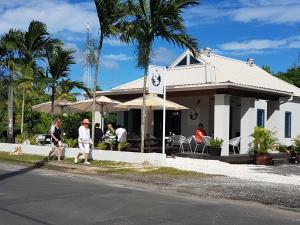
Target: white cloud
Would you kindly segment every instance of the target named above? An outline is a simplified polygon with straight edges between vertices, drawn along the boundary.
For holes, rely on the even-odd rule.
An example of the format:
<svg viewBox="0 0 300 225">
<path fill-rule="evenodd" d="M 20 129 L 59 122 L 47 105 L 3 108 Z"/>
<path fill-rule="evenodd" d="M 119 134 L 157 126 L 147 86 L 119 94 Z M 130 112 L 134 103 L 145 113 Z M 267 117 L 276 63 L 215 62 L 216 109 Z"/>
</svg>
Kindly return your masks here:
<svg viewBox="0 0 300 225">
<path fill-rule="evenodd" d="M 104 59 L 108 59 L 118 61 L 126 61 L 134 59 L 130 56 L 128 56 L 124 54 L 107 54 L 109 55 L 104 55 L 103 57 Z"/>
<path fill-rule="evenodd" d="M 125 46 L 126 44 L 117 39 L 105 39 L 105 42 L 104 43 L 109 45 L 112 46 Z"/>
<path fill-rule="evenodd" d="M 239 42 L 234 42 L 224 43 L 220 45 L 219 46 L 221 50 L 226 51 L 239 51 L 252 50 L 250 51 L 259 50 L 269 49 L 290 48 L 299 48 L 300 42 L 300 36 L 294 36 L 292 37 L 291 37 L 279 40 L 267 40 L 269 39 L 261 40 L 254 40 Z"/>
<path fill-rule="evenodd" d="M 116 61 L 102 60 L 102 62 L 100 62 L 100 67 L 103 66 L 104 68 L 111 69 L 119 69 L 120 67 L 118 63 Z"/>
<path fill-rule="evenodd" d="M 237 1 L 229 0 L 227 1 L 220 1 L 220 3 L 216 3 L 212 4 L 202 5 L 189 9 L 185 15 L 186 23 L 190 26 L 205 23 L 209 23 L 213 22 L 227 18 L 236 21 L 245 23 L 252 22 L 258 22 L 270 24 L 292 24 L 300 22 L 300 0 L 241 0 Z"/>
<path fill-rule="evenodd" d="M 73 54 L 74 60 L 76 64 L 82 64 L 83 62 L 83 54 L 81 49 L 74 43 L 65 43 L 64 46 L 65 49 L 71 49 L 76 51 Z"/>
<path fill-rule="evenodd" d="M 98 20 L 94 4 L 93 2 L 71 3 L 65 0 L 13 0 L 9 1 L 5 0 L 1 0 L 0 11 L 0 32 L 5 32 L 12 28 L 26 29 L 31 20 L 38 20 L 47 23 L 48 29 L 51 33 L 57 33 L 62 31 L 66 31 L 82 33 L 86 32 L 86 25 L 89 21 L 91 25 L 91 30 L 96 31 L 98 26 Z"/>
<path fill-rule="evenodd" d="M 172 63 L 176 58 L 178 55 L 176 53 L 169 49 L 165 47 L 159 47 L 159 48 L 154 50 L 152 58 L 152 62 L 154 63 L 168 65 Z"/>
</svg>

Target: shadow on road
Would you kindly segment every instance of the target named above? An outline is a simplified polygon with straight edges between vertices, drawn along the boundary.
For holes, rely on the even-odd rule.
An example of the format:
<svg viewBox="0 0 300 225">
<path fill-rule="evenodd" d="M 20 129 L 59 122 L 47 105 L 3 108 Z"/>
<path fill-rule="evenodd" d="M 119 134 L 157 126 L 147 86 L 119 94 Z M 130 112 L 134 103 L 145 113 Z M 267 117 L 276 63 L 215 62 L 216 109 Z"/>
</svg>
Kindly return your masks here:
<svg viewBox="0 0 300 225">
<path fill-rule="evenodd" d="M 0 211 L 2 211 L 18 216 L 24 218 L 33 222 L 35 222 L 39 224 L 48 225 L 55 225 L 35 218 L 22 214 L 18 212 L 13 211 L 8 209 L 0 208 Z"/>
<path fill-rule="evenodd" d="M 47 157 L 46 157 L 42 160 L 37 162 L 32 166 L 21 169 L 16 171 L 10 172 L 3 174 L 0 175 L 0 181 L 13 177 L 19 175 L 29 172 L 35 169 L 43 167 L 47 161 Z"/>
</svg>

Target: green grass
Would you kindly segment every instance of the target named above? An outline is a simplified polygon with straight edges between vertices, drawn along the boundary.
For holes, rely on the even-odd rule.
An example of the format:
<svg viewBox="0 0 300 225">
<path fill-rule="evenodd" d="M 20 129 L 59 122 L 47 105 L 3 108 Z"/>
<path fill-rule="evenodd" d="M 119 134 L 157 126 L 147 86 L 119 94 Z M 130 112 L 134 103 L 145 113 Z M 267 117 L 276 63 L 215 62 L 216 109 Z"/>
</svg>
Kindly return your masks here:
<svg viewBox="0 0 300 225">
<path fill-rule="evenodd" d="M 120 162 L 106 161 L 98 161 L 96 160 L 91 162 L 91 167 L 98 167 L 97 174 L 118 174 L 123 175 L 130 174 L 135 175 L 152 176 L 156 176 L 174 178 L 205 178 L 211 176 L 206 174 L 188 171 L 179 170 L 174 168 L 164 167 L 150 167 L 148 166 L 144 167 L 139 165 L 138 168 L 132 164 Z M 64 158 L 63 163 L 58 166 L 54 164 L 45 163 L 46 161 L 46 157 L 42 156 L 27 154 L 22 154 L 22 156 L 12 156 L 8 155 L 8 152 L 0 152 L 0 161 L 7 162 L 15 164 L 27 165 L 31 166 L 42 167 L 58 170 L 62 170 L 67 169 L 67 165 L 74 164 L 73 158 Z M 53 159 L 51 162 L 55 162 Z"/>
</svg>

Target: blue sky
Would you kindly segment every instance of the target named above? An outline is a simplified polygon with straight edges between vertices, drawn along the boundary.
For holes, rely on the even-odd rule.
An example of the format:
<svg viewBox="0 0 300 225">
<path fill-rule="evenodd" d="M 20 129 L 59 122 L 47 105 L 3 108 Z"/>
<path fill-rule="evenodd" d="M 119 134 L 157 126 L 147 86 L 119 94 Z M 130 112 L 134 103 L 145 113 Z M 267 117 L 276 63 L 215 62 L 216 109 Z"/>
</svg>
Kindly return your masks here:
<svg viewBox="0 0 300 225">
<path fill-rule="evenodd" d="M 198 40 L 201 48 L 208 47 L 212 48 L 215 53 L 237 59 L 244 60 L 248 58 L 254 58 L 256 64 L 260 66 L 267 65 L 271 67 L 274 72 L 284 71 L 298 62 L 300 50 L 300 0 L 202 0 L 200 5 L 184 12 L 185 22 L 188 32 Z M 19 28 L 25 30 L 32 19 L 39 20 L 48 25 L 48 29 L 53 35 L 62 39 L 68 46 L 77 50 L 75 57 L 77 63 L 72 67 L 71 78 L 81 81 L 83 76 L 82 53 L 86 35 L 86 24 L 90 24 L 92 36 L 97 39 L 97 31 L 98 21 L 93 0 L 0 0 L 0 35 L 10 28 Z M 116 40 L 105 40 L 102 56 L 99 84 L 104 90 L 133 80 L 142 76 L 142 71 L 136 67 L 133 45 L 125 45 Z M 158 40 L 154 43 L 154 53 L 151 63 L 159 65 L 168 65 L 185 50 L 173 46 Z"/>
</svg>

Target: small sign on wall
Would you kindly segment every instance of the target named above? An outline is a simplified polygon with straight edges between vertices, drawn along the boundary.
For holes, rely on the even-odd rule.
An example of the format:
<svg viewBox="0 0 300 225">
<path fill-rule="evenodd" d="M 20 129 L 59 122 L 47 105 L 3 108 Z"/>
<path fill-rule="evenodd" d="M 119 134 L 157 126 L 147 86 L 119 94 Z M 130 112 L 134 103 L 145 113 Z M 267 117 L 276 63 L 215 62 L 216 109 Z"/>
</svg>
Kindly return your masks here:
<svg viewBox="0 0 300 225">
<path fill-rule="evenodd" d="M 197 125 L 199 122 L 199 114 L 200 114 L 199 110 L 197 110 L 194 108 L 190 108 L 188 111 L 188 124 L 193 125 Z"/>
</svg>

